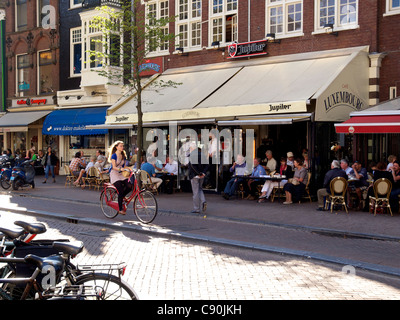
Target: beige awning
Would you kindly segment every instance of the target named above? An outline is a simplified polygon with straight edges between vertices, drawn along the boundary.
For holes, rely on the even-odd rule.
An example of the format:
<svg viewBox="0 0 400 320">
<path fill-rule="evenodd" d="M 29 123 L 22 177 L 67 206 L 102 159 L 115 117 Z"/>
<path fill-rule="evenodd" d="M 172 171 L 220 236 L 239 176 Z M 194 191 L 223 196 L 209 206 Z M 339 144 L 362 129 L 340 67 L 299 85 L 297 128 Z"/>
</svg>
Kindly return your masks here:
<svg viewBox="0 0 400 320">
<path fill-rule="evenodd" d="M 28 131 L 28 125 L 48 115 L 51 111 L 29 111 L 24 112 L 9 112 L 0 118 L 0 132 L 11 132 L 24 131 Z"/>
<path fill-rule="evenodd" d="M 265 58 L 178 69 L 170 69 L 157 79 L 182 83 L 174 87 L 162 88 L 158 91 L 148 88 L 143 91 L 143 123 L 211 118 L 218 120 L 225 118 L 252 116 L 264 116 L 315 112 L 315 121 L 342 121 L 352 111 L 367 108 L 369 72 L 368 46 L 352 48 Z M 134 95 L 110 111 L 105 122 L 110 124 L 127 123 L 137 124 L 136 104 Z M 310 110 L 312 104 L 316 110 Z"/>
</svg>

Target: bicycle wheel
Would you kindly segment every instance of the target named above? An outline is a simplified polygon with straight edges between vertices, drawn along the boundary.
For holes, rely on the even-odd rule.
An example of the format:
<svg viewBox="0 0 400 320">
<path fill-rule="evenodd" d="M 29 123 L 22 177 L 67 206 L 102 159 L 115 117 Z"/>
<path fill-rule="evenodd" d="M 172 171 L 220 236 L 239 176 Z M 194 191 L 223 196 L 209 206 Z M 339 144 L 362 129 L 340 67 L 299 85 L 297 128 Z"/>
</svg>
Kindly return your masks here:
<svg viewBox="0 0 400 320">
<path fill-rule="evenodd" d="M 123 280 L 116 276 L 104 273 L 98 273 L 87 273 L 77 277 L 75 281 L 74 285 L 82 285 L 93 286 L 100 294 L 98 299 L 103 300 L 139 300 L 138 295 L 130 285 Z"/>
<path fill-rule="evenodd" d="M 100 203 L 103 214 L 108 218 L 112 219 L 118 215 L 118 210 L 117 210 L 106 203 L 111 201 L 118 206 L 118 195 L 116 190 L 112 188 L 105 188 L 107 189 L 103 190 L 100 196 Z"/>
<path fill-rule="evenodd" d="M 133 207 L 134 205 L 134 212 L 137 217 L 141 222 L 146 224 L 150 223 L 154 220 L 157 215 L 158 211 L 158 206 L 157 201 L 153 194 L 147 190 L 143 190 L 135 197 Z"/>
</svg>

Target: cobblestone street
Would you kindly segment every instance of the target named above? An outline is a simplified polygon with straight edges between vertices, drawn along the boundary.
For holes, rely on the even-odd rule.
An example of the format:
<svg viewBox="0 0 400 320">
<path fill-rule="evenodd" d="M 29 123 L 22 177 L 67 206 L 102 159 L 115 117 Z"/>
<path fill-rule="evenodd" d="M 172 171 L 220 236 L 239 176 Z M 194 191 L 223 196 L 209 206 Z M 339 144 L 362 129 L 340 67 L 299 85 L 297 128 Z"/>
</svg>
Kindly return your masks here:
<svg viewBox="0 0 400 320">
<path fill-rule="evenodd" d="M 67 238 L 73 241 L 77 240 L 85 242 L 85 250 L 75 259 L 75 263 L 85 264 L 94 263 L 108 263 L 127 262 L 125 278 L 135 289 L 141 299 L 164 300 L 211 300 L 237 300 L 274 299 L 283 300 L 298 299 L 302 300 L 319 299 L 400 299 L 400 279 L 355 269 L 355 275 L 345 273 L 339 265 L 327 264 L 304 259 L 224 246 L 208 246 L 199 242 L 181 241 L 131 232 L 122 232 L 84 224 L 75 224 L 44 218 L 36 219 L 35 217 L 1 211 L 0 223 L 4 226 L 13 225 L 14 220 L 39 221 L 46 224 L 48 231 L 39 237 L 49 239 Z"/>
</svg>

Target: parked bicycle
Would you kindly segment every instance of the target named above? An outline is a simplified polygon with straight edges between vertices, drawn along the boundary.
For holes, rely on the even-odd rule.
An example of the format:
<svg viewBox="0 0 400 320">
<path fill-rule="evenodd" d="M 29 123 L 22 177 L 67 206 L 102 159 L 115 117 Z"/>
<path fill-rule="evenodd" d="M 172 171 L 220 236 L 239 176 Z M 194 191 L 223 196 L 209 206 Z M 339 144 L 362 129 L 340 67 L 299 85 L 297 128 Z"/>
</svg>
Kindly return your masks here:
<svg viewBox="0 0 400 320">
<path fill-rule="evenodd" d="M 136 176 L 140 174 L 140 170 L 136 171 L 137 172 L 132 171 L 129 178 L 133 183 L 132 191 L 124 198 L 123 203 L 124 212 L 133 200 L 133 211 L 139 221 L 146 224 L 151 223 L 157 215 L 158 211 L 158 206 L 156 198 L 150 191 L 139 188 Z M 118 215 L 119 208 L 118 203 L 118 191 L 112 183 L 105 183 L 104 188 L 100 195 L 100 203 L 103 214 L 108 218 L 112 219 Z"/>
<path fill-rule="evenodd" d="M 122 279 L 126 268 L 124 264 L 75 265 L 70 261 L 83 250 L 84 246 L 82 242 L 73 243 L 66 240 L 62 241 L 40 240 L 25 242 L 18 239 L 22 233 L 12 230 L 2 228 L 2 232 L 8 236 L 3 237 L 2 244 L 3 248 L 7 248 L 7 252 L 12 252 L 12 257 L 0 257 L 0 263 L 7 263 L 0 270 L 0 299 L 14 300 L 27 299 L 46 299 L 64 296 L 77 298 L 111 300 L 137 300 L 138 296 L 132 287 Z M 52 286 L 47 289 L 44 285 L 48 279 L 42 274 L 42 270 L 49 267 L 54 269 Z M 9 238 L 4 241 L 5 237 Z"/>
</svg>

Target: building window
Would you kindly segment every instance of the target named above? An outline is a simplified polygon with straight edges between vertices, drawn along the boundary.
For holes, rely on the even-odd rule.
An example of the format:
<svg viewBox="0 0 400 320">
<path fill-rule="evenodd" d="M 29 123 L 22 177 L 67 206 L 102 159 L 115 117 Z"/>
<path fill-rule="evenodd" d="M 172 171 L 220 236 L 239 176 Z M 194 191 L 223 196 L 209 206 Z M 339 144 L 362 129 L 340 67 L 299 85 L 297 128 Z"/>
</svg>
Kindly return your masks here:
<svg viewBox="0 0 400 320">
<path fill-rule="evenodd" d="M 384 15 L 384 16 L 389 15 L 400 14 L 400 0 L 386 0 L 386 11 Z"/>
<path fill-rule="evenodd" d="M 70 54 L 71 60 L 71 64 L 70 62 L 71 67 L 70 76 L 72 77 L 76 76 L 80 76 L 82 68 L 82 27 L 77 27 L 79 28 L 75 28 L 71 29 L 71 34 L 70 32 L 71 37 Z"/>
<path fill-rule="evenodd" d="M 218 41 L 221 43 L 228 43 L 238 41 L 238 29 L 237 18 L 238 0 L 210 0 L 210 31 L 211 29 L 210 38 L 210 43 Z"/>
<path fill-rule="evenodd" d="M 38 88 L 39 94 L 45 94 L 54 92 L 53 83 L 53 62 L 52 53 L 50 50 L 46 51 L 39 52 L 38 74 L 39 84 Z"/>
<path fill-rule="evenodd" d="M 70 0 L 70 8 L 77 8 L 82 6 L 83 0 Z"/>
<path fill-rule="evenodd" d="M 180 0 L 176 2 L 178 15 L 176 26 L 176 34 L 178 35 L 177 42 L 177 47 L 182 47 L 188 49 L 198 49 L 201 44 L 201 1 L 197 0 Z"/>
<path fill-rule="evenodd" d="M 27 0 L 16 0 L 16 31 L 22 31 L 27 29 Z"/>
<path fill-rule="evenodd" d="M 297 36 L 302 35 L 303 23 L 303 8 L 302 1 L 284 0 L 267 0 L 266 7 L 267 10 L 266 15 L 267 19 L 266 23 L 266 27 L 267 33 L 274 33 L 278 37 Z"/>
<path fill-rule="evenodd" d="M 21 97 L 25 95 L 25 93 L 29 91 L 30 89 L 30 73 L 31 67 L 29 61 L 29 57 L 28 53 L 23 55 L 18 55 L 17 58 L 17 69 L 16 67 L 17 73 L 16 81 L 17 89 L 17 96 Z"/>
<path fill-rule="evenodd" d="M 150 27 L 156 25 L 155 21 L 158 21 L 162 19 L 169 19 L 169 1 L 165 0 L 159 0 L 157 1 L 150 1 L 146 4 L 146 8 L 147 18 L 146 16 L 147 23 Z M 153 37 L 152 34 L 156 32 L 151 30 L 148 43 L 149 48 L 149 52 L 155 54 L 168 52 L 169 44 L 169 40 L 162 43 L 158 43 L 156 40 L 156 36 Z M 159 31 L 161 33 L 165 36 L 169 34 L 168 23 L 166 26 L 161 28 Z"/>
<path fill-rule="evenodd" d="M 358 21 L 358 0 L 317 0 L 316 6 L 317 10 L 316 9 L 317 19 L 316 30 L 323 31 L 326 24 L 333 24 L 335 29 L 339 29 L 345 30 L 345 29 L 357 27 Z"/>
<path fill-rule="evenodd" d="M 397 87 L 395 86 L 391 87 L 389 89 L 389 99 L 393 99 L 397 97 Z"/>
<path fill-rule="evenodd" d="M 38 13 L 37 15 L 38 19 L 37 23 L 38 27 L 42 27 L 43 21 L 43 20 L 48 14 L 49 13 L 45 11 L 45 13 L 42 12 L 43 7 L 51 5 L 50 4 L 50 0 L 39 0 L 38 3 Z"/>
</svg>

